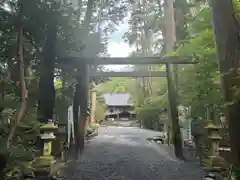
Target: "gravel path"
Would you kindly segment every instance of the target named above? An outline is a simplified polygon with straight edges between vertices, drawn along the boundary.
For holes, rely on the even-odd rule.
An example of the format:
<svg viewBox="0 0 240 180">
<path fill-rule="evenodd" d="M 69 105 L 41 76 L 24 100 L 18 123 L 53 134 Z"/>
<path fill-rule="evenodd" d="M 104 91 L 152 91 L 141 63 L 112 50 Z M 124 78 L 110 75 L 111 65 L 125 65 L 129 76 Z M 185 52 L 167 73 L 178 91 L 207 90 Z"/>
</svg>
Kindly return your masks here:
<svg viewBox="0 0 240 180">
<path fill-rule="evenodd" d="M 66 171 L 66 179 L 71 180 L 201 180 L 202 174 L 198 167 L 188 162 L 183 162 L 176 159 L 166 151 L 166 148 L 160 148 L 155 144 L 151 143 L 145 139 L 159 134 L 157 132 L 135 128 L 123 127 L 101 127 L 99 131 L 99 136 L 89 142 L 86 146 L 81 158 L 75 162 L 70 164 L 69 165 Z"/>
</svg>

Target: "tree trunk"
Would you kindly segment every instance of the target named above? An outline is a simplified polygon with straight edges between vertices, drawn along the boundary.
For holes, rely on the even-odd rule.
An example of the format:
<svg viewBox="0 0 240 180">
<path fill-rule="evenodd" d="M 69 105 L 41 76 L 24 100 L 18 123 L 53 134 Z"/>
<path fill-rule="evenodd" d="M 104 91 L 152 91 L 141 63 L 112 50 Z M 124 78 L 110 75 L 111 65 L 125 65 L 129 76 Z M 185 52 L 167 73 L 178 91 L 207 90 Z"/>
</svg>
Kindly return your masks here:
<svg viewBox="0 0 240 180">
<path fill-rule="evenodd" d="M 143 98 L 143 104 L 146 97 L 147 99 L 147 95 L 146 84 L 145 77 L 143 77 L 142 80 L 142 84 Z"/>
<path fill-rule="evenodd" d="M 90 25 L 93 12 L 93 9 L 95 0 L 88 0 L 87 6 L 87 10 L 85 16 L 83 24 L 84 26 L 83 25 L 84 30 L 83 33 L 87 36 L 82 36 L 84 37 L 88 36 L 89 32 Z"/>
<path fill-rule="evenodd" d="M 81 15 L 82 1 L 83 0 L 78 0 L 78 4 L 77 7 L 78 5 L 77 14 L 77 19 L 79 22 Z"/>
<path fill-rule="evenodd" d="M 91 93 L 91 110 L 90 115 L 91 113 L 89 123 L 95 123 L 95 119 L 96 107 L 96 102 L 97 104 L 96 97 L 96 93 L 95 86 L 96 86 L 94 82 L 93 83 Z"/>
<path fill-rule="evenodd" d="M 179 41 L 184 40 L 186 38 L 187 34 L 185 27 L 186 23 L 186 16 L 189 12 L 189 10 L 187 0 L 178 0 L 174 2 L 175 6 L 175 18 L 176 34 L 176 40 L 179 44 Z"/>
<path fill-rule="evenodd" d="M 49 25 L 48 29 L 47 40 L 46 40 L 43 52 L 43 59 L 41 60 L 40 67 L 40 71 L 39 92 L 38 113 L 38 118 L 39 122 L 43 123 L 47 123 L 48 119 L 53 119 L 54 109 L 55 98 L 54 77 L 54 69 L 55 65 L 56 49 L 57 29 L 57 25 L 58 24 L 54 23 Z"/>
<path fill-rule="evenodd" d="M 240 79 L 238 75 L 240 52 L 239 24 L 237 21 L 235 16 L 235 12 L 233 7 L 232 0 L 209 0 L 210 4 L 212 8 L 213 26 L 215 34 L 215 39 L 217 50 L 218 59 L 221 75 L 221 80 L 222 86 L 224 93 L 224 98 L 226 103 L 226 113 L 225 115 L 228 122 L 229 127 L 230 141 L 232 155 L 232 159 L 234 167 L 235 167 L 236 179 L 240 179 L 240 145 L 239 141 L 240 123 L 239 121 L 240 117 L 240 102 L 239 97 L 235 96 L 236 91 L 234 88 L 235 86 L 238 90 L 240 86 Z"/>
<path fill-rule="evenodd" d="M 14 136 L 16 129 L 23 118 L 25 114 L 27 104 L 28 92 L 26 87 L 24 71 L 25 71 L 24 67 L 23 52 L 23 29 L 21 19 L 22 19 L 23 9 L 23 5 L 20 1 L 20 8 L 18 16 L 19 19 L 18 24 L 17 45 L 17 58 L 19 65 L 19 77 L 21 92 L 21 104 L 20 109 L 17 115 L 16 119 L 11 127 L 10 132 L 8 136 L 6 145 L 8 149 L 12 144 L 12 140 Z"/>
<path fill-rule="evenodd" d="M 0 82 L 0 103 L 1 101 L 0 106 L 0 120 L 2 118 L 4 109 L 4 105 L 3 104 L 4 100 L 4 96 L 5 86 L 4 79 L 1 79 Z"/>
<path fill-rule="evenodd" d="M 182 42 L 180 41 L 185 39 L 187 34 L 186 33 L 185 25 L 186 23 L 186 16 L 188 12 L 188 5 L 186 0 L 178 0 L 174 2 L 175 7 L 175 11 L 174 15 L 176 32 L 176 40 L 178 44 Z M 179 67 L 176 63 L 174 66 L 173 64 L 174 82 L 176 89 L 176 95 L 178 101 L 179 99 L 179 74 Z M 179 103 L 177 100 L 177 104 L 179 105 Z"/>
<path fill-rule="evenodd" d="M 79 138 L 78 134 L 79 136 L 79 124 L 80 110 L 79 112 L 80 104 L 80 97 L 79 99 L 80 93 L 80 83 L 78 83 L 79 82 L 81 81 L 81 77 L 77 77 L 77 85 L 76 83 L 75 88 L 75 90 L 73 102 L 73 111 L 74 125 L 74 129 L 75 137 L 74 135 L 75 139 L 74 138 L 75 142 L 75 154 L 76 158 L 78 158 L 80 146 L 79 143 L 80 142 Z"/>
<path fill-rule="evenodd" d="M 7 166 L 7 159 L 5 155 L 1 154 L 0 155 L 0 179 L 4 179 L 5 177 L 5 169 Z"/>
<path fill-rule="evenodd" d="M 82 80 L 81 78 L 80 88 L 81 90 L 80 95 L 79 97 L 81 98 L 80 105 L 80 120 L 79 127 L 80 145 L 80 152 L 82 152 L 84 148 L 85 129 L 87 118 L 88 120 L 87 110 L 88 106 L 89 88 L 89 82 L 88 65 L 86 64 L 84 64 L 80 67 L 82 67 L 81 74 Z"/>
<path fill-rule="evenodd" d="M 172 122 L 172 128 L 173 140 L 176 158 L 177 157 L 182 159 L 183 157 L 182 144 L 182 140 L 179 123 L 179 119 L 177 105 L 176 96 L 176 92 L 173 80 L 173 75 L 171 71 L 171 65 L 167 64 L 166 67 L 168 83 L 168 90 L 169 106 L 170 114 Z M 165 0 L 164 9 L 164 21 L 165 27 L 164 31 L 165 47 L 165 53 L 169 53 L 173 51 L 174 49 L 174 45 L 176 40 L 174 15 L 173 2 L 172 0 Z"/>
<path fill-rule="evenodd" d="M 77 109 L 81 108 L 80 109 L 80 117 L 74 120 L 76 124 L 74 126 L 76 130 L 75 132 L 76 134 L 75 138 L 76 142 L 76 145 L 77 155 L 79 150 L 82 151 L 84 147 L 85 128 L 85 124 L 87 119 L 86 113 L 88 101 L 88 74 L 88 70 L 86 64 L 83 64 L 79 70 L 80 75 L 77 79 L 77 83 L 75 87 L 75 91 L 74 100 L 76 101 L 76 99 L 81 98 L 77 102 L 80 104 L 75 104 L 75 112 L 75 117 L 78 113 L 79 114 Z M 87 10 L 85 16 L 83 26 L 83 38 L 84 36 L 83 42 L 86 43 L 87 37 L 89 33 L 89 29 L 93 12 L 93 8 L 94 2 L 96 0 L 88 0 L 87 6 Z"/>
<path fill-rule="evenodd" d="M 142 23 L 144 23 L 142 31 L 141 40 L 141 42 L 143 54 L 146 58 L 149 54 L 150 50 L 150 38 L 151 40 L 150 35 L 151 37 L 149 30 L 149 25 L 145 19 L 144 22 Z M 146 78 L 147 82 L 147 88 L 146 86 L 147 92 L 148 97 L 152 92 L 152 85 L 151 70 L 151 68 L 152 70 L 151 65 L 148 65 L 147 68 L 148 74 L 149 72 L 149 77 Z M 148 16 L 147 8 L 147 5 L 145 1 L 143 1 L 142 0 L 141 5 L 143 8 L 143 12 L 145 12 L 147 13 L 146 16 Z"/>
<path fill-rule="evenodd" d="M 88 103 L 88 83 L 89 79 L 88 74 L 88 68 L 86 64 L 82 64 L 80 69 L 79 72 L 80 73 L 78 78 L 77 79 L 77 83 L 75 87 L 74 100 L 73 105 L 74 125 L 75 138 L 76 152 L 76 156 L 77 158 L 84 148 L 85 128 L 87 117 L 87 112 L 86 114 Z"/>
</svg>

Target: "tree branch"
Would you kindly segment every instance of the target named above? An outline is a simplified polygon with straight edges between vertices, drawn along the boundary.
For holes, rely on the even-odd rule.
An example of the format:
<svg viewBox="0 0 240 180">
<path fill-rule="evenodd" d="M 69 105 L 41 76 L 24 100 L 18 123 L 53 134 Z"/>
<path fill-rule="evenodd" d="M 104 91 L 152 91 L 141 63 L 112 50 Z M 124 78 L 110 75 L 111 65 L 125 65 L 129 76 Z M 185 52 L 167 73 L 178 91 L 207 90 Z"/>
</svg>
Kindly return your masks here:
<svg viewBox="0 0 240 180">
<path fill-rule="evenodd" d="M 20 0 L 20 8 L 18 16 L 19 19 L 18 24 L 17 46 L 17 59 L 19 62 L 19 72 L 20 78 L 21 96 L 21 106 L 18 114 L 17 115 L 16 119 L 10 130 L 10 132 L 8 136 L 6 145 L 8 149 L 12 144 L 12 140 L 14 136 L 16 129 L 23 118 L 25 114 L 27 104 L 28 92 L 26 86 L 24 73 L 24 69 L 23 50 L 23 29 L 21 21 L 22 16 L 23 12 L 23 5 Z"/>
<path fill-rule="evenodd" d="M 29 41 L 32 46 L 40 53 L 44 52 L 37 46 L 37 45 L 34 41 L 31 36 L 24 32 L 23 33 L 23 34 Z"/>
</svg>

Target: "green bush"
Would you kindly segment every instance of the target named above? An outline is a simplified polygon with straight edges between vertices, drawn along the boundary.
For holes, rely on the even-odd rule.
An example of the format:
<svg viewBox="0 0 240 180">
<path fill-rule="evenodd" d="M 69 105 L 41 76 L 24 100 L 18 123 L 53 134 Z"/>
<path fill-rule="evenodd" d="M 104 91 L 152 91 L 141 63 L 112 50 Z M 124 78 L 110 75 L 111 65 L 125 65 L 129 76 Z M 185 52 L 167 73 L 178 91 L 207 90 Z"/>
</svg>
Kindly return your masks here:
<svg viewBox="0 0 240 180">
<path fill-rule="evenodd" d="M 3 112 L 2 113 L 2 117 L 0 120 L 0 133 L 1 131 L 0 142 L 1 146 L 0 147 L 0 154 L 4 155 L 7 159 L 7 170 L 17 169 L 21 171 L 34 159 L 37 152 L 36 143 L 37 138 L 39 135 L 39 129 L 40 125 L 37 120 L 36 115 L 33 115 L 35 111 L 35 109 L 29 109 L 28 112 L 25 117 L 20 123 L 16 130 L 15 135 L 12 142 L 12 146 L 10 148 L 6 148 L 6 141 L 9 130 L 10 125 L 8 120 L 10 119 L 14 119 L 16 115 L 14 111 L 13 110 L 9 108 L 5 108 Z"/>
<path fill-rule="evenodd" d="M 160 105 L 160 100 L 156 99 L 155 100 L 149 99 L 147 99 L 144 103 L 143 105 L 136 107 L 137 117 L 140 121 L 143 127 L 148 129 L 161 130 L 162 132 L 162 125 L 164 122 L 166 118 L 166 114 L 164 111 L 164 107 Z"/>
</svg>

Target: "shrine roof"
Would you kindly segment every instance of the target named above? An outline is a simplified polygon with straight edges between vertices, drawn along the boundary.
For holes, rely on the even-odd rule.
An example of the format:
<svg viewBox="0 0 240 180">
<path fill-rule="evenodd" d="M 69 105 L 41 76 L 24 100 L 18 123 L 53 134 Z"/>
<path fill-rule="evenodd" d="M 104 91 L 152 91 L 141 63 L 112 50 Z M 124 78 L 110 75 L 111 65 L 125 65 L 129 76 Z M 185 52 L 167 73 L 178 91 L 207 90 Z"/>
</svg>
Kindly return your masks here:
<svg viewBox="0 0 240 180">
<path fill-rule="evenodd" d="M 131 94 L 129 93 L 105 93 L 103 96 L 105 100 L 106 105 L 109 106 L 131 106 L 133 105 L 131 101 Z"/>
</svg>

